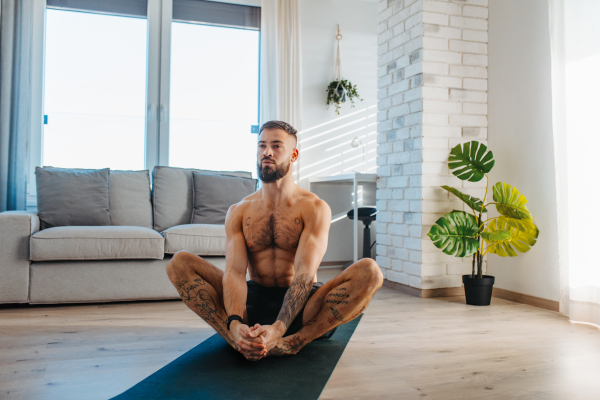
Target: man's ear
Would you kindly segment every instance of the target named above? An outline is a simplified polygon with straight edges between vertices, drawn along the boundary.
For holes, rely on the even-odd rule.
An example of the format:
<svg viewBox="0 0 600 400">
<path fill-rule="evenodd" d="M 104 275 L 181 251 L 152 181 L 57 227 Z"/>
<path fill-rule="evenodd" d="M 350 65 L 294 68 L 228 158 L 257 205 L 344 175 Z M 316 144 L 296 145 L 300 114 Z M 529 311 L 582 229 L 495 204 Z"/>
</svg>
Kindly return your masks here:
<svg viewBox="0 0 600 400">
<path fill-rule="evenodd" d="M 292 156 L 291 161 L 293 162 L 297 161 L 297 160 L 299 156 L 299 152 L 297 148 L 294 148 L 292 152 Z"/>
</svg>

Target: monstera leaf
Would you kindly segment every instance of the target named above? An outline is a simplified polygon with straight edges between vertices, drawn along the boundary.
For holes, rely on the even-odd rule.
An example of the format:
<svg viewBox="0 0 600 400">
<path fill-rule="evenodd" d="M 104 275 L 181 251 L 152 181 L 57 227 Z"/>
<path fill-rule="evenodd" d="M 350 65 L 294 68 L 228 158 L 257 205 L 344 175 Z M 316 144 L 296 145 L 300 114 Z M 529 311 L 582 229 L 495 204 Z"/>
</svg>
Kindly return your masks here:
<svg viewBox="0 0 600 400">
<path fill-rule="evenodd" d="M 449 167 L 454 175 L 463 180 L 467 180 L 473 182 L 477 182 L 483 179 L 485 173 L 489 173 L 495 163 L 492 152 L 487 150 L 488 147 L 476 141 L 471 141 L 462 145 L 460 144 L 451 149 L 449 159 Z"/>
<path fill-rule="evenodd" d="M 531 220 L 532 218 L 530 211 L 526 208 L 527 200 L 515 187 L 502 182 L 498 182 L 493 187 L 493 200 L 497 203 L 496 206 L 497 211 L 503 216 L 515 219 L 523 220 Z"/>
<path fill-rule="evenodd" d="M 510 230 L 497 230 L 493 231 L 484 231 L 481 235 L 484 240 L 488 243 L 495 243 L 503 241 L 511 238 L 511 234 Z"/>
<path fill-rule="evenodd" d="M 523 231 L 527 231 L 527 230 L 531 229 L 532 220 L 522 219 L 516 219 L 508 217 L 502 217 L 506 219 L 506 223 L 508 227 L 517 229 Z"/>
<path fill-rule="evenodd" d="M 478 241 L 477 237 L 479 229 L 476 219 L 472 215 L 462 211 L 452 211 L 436 221 L 428 234 L 435 246 L 441 249 L 444 253 L 458 257 L 464 257 L 469 256 L 476 252 L 478 248 Z"/>
<path fill-rule="evenodd" d="M 516 251 L 523 253 L 527 252 L 535 244 L 539 234 L 538 228 L 529 220 L 521 220 L 516 223 L 505 217 L 501 217 L 491 221 L 486 229 L 481 236 L 488 244 L 487 251 L 503 257 L 514 257 L 518 255 Z"/>
<path fill-rule="evenodd" d="M 481 212 L 483 204 L 480 199 L 463 193 L 456 189 L 452 187 L 446 186 L 440 186 L 444 189 L 453 194 L 460 199 L 465 203 L 472 209 L 477 212 Z M 483 212 L 487 212 L 487 209 L 484 209 Z"/>
</svg>

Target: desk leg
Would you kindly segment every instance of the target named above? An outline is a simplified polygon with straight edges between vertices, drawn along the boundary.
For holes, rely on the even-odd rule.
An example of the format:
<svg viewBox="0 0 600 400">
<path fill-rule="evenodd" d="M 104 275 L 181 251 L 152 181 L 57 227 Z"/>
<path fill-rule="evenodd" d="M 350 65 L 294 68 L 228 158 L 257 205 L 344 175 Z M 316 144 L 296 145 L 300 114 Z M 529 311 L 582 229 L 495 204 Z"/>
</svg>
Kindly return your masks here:
<svg viewBox="0 0 600 400">
<path fill-rule="evenodd" d="M 353 258 L 354 262 L 357 262 L 358 258 L 358 213 L 358 188 L 357 177 L 355 173 L 353 182 L 354 186 L 354 210 L 353 229 L 354 233 L 353 238 Z"/>
</svg>

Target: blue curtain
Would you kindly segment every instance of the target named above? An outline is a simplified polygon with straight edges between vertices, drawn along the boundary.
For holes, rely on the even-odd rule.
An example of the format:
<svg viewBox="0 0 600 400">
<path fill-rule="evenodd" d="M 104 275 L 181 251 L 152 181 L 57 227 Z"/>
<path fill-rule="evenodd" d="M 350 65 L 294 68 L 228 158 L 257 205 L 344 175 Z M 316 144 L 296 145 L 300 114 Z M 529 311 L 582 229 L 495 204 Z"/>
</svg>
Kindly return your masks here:
<svg viewBox="0 0 600 400">
<path fill-rule="evenodd" d="M 30 127 L 31 81 L 31 58 L 33 18 L 33 0 L 1 0 L 0 47 L 0 211 L 13 210 L 26 210 L 28 158 Z"/>
</svg>

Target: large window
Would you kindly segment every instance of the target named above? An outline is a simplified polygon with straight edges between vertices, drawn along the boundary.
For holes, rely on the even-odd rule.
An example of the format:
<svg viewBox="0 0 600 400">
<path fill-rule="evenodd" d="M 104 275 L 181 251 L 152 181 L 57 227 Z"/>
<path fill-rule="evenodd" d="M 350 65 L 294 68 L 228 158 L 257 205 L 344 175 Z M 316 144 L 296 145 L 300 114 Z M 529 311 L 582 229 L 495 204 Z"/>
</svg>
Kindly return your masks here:
<svg viewBox="0 0 600 400">
<path fill-rule="evenodd" d="M 173 22 L 171 53 L 171 104 L 169 165 L 180 167 L 199 167 L 218 170 L 237 170 L 254 171 L 256 162 L 256 135 L 250 135 L 251 126 L 258 124 L 258 31 L 228 28 L 177 22 Z"/>
<path fill-rule="evenodd" d="M 260 8 L 197 0 L 47 0 L 45 31 L 44 113 L 46 117 L 40 156 L 42 165 L 78 168 L 149 169 L 156 165 L 225 170 L 245 170 L 255 172 L 256 129 L 258 124 L 259 42 Z"/>
<path fill-rule="evenodd" d="M 61 10 L 49 9 L 46 16 L 46 47 L 44 112 L 46 116 L 43 140 L 43 164 L 59 167 L 130 169 L 144 169 L 146 81 L 146 51 L 147 19 Z"/>
</svg>

